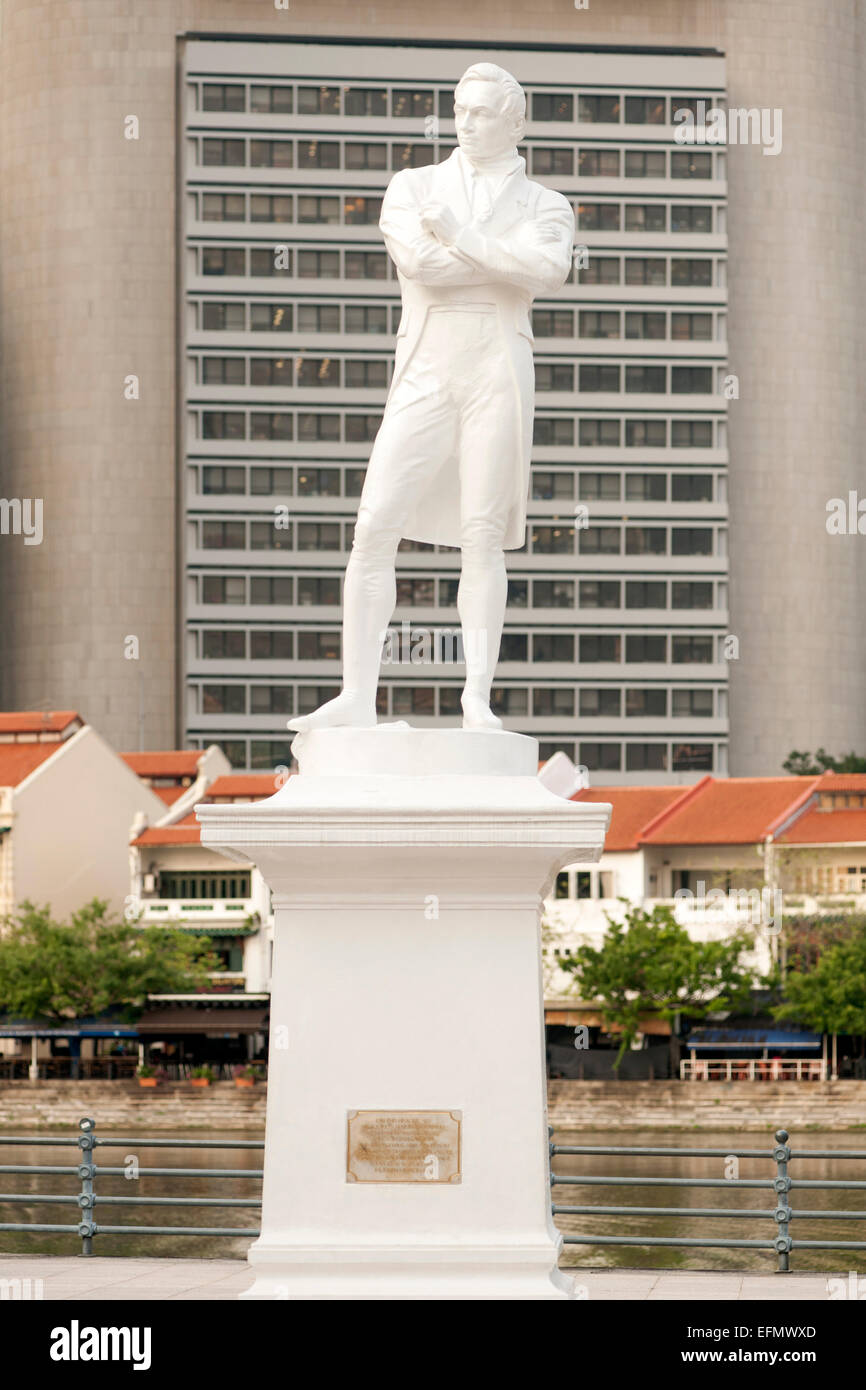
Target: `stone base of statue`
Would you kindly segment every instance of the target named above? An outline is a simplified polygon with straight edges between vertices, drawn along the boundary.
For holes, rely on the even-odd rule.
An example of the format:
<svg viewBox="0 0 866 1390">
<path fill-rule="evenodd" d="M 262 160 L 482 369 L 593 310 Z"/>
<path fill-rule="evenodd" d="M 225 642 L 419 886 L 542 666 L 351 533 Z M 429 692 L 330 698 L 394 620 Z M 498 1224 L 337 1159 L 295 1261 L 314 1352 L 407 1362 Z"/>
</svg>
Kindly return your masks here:
<svg viewBox="0 0 866 1390">
<path fill-rule="evenodd" d="M 536 740 L 505 732 L 384 727 L 320 730 L 295 739 L 300 771 L 268 800 L 246 805 L 200 805 L 202 844 L 257 864 L 272 889 L 275 924 L 262 1233 L 249 1252 L 257 1277 L 246 1298 L 331 1299 L 546 1299 L 570 1297 L 572 1280 L 556 1268 L 561 1241 L 551 1220 L 540 945 L 540 902 L 562 864 L 599 858 L 611 808 L 559 799 L 538 781 Z"/>
</svg>

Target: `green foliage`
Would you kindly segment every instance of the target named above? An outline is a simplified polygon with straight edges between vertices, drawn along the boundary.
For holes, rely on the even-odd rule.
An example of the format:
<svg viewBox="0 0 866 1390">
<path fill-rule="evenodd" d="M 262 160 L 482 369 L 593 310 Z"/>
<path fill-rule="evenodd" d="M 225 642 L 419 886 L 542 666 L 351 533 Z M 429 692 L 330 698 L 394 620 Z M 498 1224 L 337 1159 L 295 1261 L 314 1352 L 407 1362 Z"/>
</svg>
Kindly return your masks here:
<svg viewBox="0 0 866 1390">
<path fill-rule="evenodd" d="M 866 773 L 866 757 L 861 757 L 852 751 L 838 758 L 826 753 L 822 746 L 814 754 L 793 750 L 783 764 L 783 770 L 790 775 L 804 775 L 815 776 L 827 771 L 838 773 Z"/>
<path fill-rule="evenodd" d="M 861 922 L 859 930 L 849 932 L 821 951 L 814 961 L 798 957 L 782 982 L 782 1002 L 770 1010 L 777 1020 L 795 1020 L 816 1031 L 861 1036 L 866 1035 L 866 932 Z"/>
<path fill-rule="evenodd" d="M 57 1022 L 74 1017 L 97 1017 L 110 1010 L 131 1021 L 138 1016 L 149 993 L 192 992 L 208 982 L 208 973 L 220 968 L 218 959 L 210 953 L 210 939 L 160 927 L 140 929 L 128 921 L 109 915 L 107 902 L 95 898 L 63 923 L 52 919 L 49 908 L 24 903 L 16 914 L 6 919 L 0 937 L 0 1010 L 15 1017 Z"/>
<path fill-rule="evenodd" d="M 757 977 L 741 965 L 739 957 L 753 946 L 753 936 L 742 930 L 723 941 L 696 942 L 675 918 L 671 908 L 657 905 L 650 912 L 627 903 L 623 923 L 608 918 L 610 926 L 600 947 L 580 946 L 571 956 L 560 962 L 563 969 L 574 973 L 584 1000 L 598 1000 L 606 1026 L 622 1029 L 622 1042 L 614 1066 L 618 1066 L 640 1029 L 640 1016 L 651 1012 L 671 1023 L 679 1012 L 701 1019 L 708 1013 L 745 1004 Z"/>
</svg>

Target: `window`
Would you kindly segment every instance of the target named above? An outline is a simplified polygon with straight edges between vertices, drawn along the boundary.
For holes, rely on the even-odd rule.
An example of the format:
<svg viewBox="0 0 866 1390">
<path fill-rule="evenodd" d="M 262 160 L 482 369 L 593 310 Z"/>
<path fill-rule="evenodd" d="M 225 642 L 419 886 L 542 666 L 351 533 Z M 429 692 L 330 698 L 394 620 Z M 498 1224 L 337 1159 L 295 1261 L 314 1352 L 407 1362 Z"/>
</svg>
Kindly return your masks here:
<svg viewBox="0 0 866 1390">
<path fill-rule="evenodd" d="M 666 583 L 662 581 L 626 581 L 626 607 L 630 609 L 664 609 L 666 605 Z"/>
<path fill-rule="evenodd" d="M 241 467 L 205 466 L 202 471 L 202 493 L 206 495 L 229 494 L 237 494 L 241 495 L 245 493 L 245 469 Z"/>
<path fill-rule="evenodd" d="M 707 313 L 693 313 L 671 312 L 671 338 L 678 341 L 691 340 L 712 340 L 712 315 Z"/>
<path fill-rule="evenodd" d="M 277 223 L 292 222 L 294 214 L 294 200 L 292 195 L 274 195 L 256 194 L 250 193 L 250 221 L 255 222 Z"/>
<path fill-rule="evenodd" d="M 202 522 L 201 544 L 203 549 L 244 549 L 246 542 L 246 530 L 244 521 L 207 520 Z"/>
<path fill-rule="evenodd" d="M 660 340 L 665 338 L 666 334 L 665 314 L 661 312 L 647 312 L 627 311 L 625 318 L 625 338 L 630 339 L 649 339 Z"/>
<path fill-rule="evenodd" d="M 251 523 L 250 549 L 256 550 L 292 549 L 292 524 L 277 526 L 274 519 L 268 521 L 255 521 Z M 281 515 L 280 520 L 285 520 Z"/>
<path fill-rule="evenodd" d="M 672 179 L 685 179 L 689 178 L 710 179 L 712 175 L 712 154 L 690 151 L 671 152 L 671 166 L 670 175 Z"/>
<path fill-rule="evenodd" d="M 538 717 L 565 716 L 573 716 L 575 704 L 573 688 L 554 688 L 546 689 L 542 688 L 533 691 L 533 716 Z"/>
<path fill-rule="evenodd" d="M 298 114 L 313 114 L 340 115 L 340 91 L 337 86 L 322 86 L 299 86 L 298 91 Z"/>
<path fill-rule="evenodd" d="M 555 580 L 534 580 L 533 585 L 533 606 L 540 608 L 574 608 L 575 581 L 568 579 L 557 579 Z"/>
<path fill-rule="evenodd" d="M 255 605 L 277 605 L 291 604 L 293 591 L 293 581 L 291 577 L 278 576 L 252 576 L 250 584 L 251 595 L 250 602 Z"/>
<path fill-rule="evenodd" d="M 657 96 L 625 96 L 625 120 L 627 124 L 666 124 L 666 98 Z"/>
<path fill-rule="evenodd" d="M 340 218 L 340 203 L 338 197 L 298 194 L 298 223 L 310 223 L 339 224 Z"/>
<path fill-rule="evenodd" d="M 504 688 L 500 687 L 493 690 L 491 700 L 491 706 L 494 712 L 502 716 L 526 716 L 528 712 L 528 693 L 525 689 L 509 687 Z"/>
<path fill-rule="evenodd" d="M 330 250 L 325 251 L 313 250 L 298 250 L 297 255 L 297 272 L 298 278 L 335 278 L 339 276 L 339 252 Z"/>
<path fill-rule="evenodd" d="M 695 259 L 671 258 L 671 285 L 676 286 L 712 286 L 712 263 L 710 259 Z"/>
<path fill-rule="evenodd" d="M 559 363 L 552 364 L 546 363 L 537 363 L 535 369 L 535 383 L 537 392 L 558 391 L 574 391 L 574 369 L 572 365 Z"/>
<path fill-rule="evenodd" d="M 435 151 L 433 141 L 421 143 L 391 144 L 391 166 L 393 170 L 422 167 L 435 163 Z"/>
<path fill-rule="evenodd" d="M 291 358 L 272 358 L 258 357 L 250 359 L 250 384 L 256 386 L 283 386 L 290 387 L 293 383 L 293 364 Z"/>
<path fill-rule="evenodd" d="M 201 694 L 202 698 L 201 709 L 202 714 L 246 714 L 246 690 L 244 686 L 238 685 L 212 685 L 208 684 L 201 687 Z"/>
<path fill-rule="evenodd" d="M 339 695 L 340 690 L 338 686 L 300 685 L 298 689 L 298 703 L 297 708 L 299 714 L 311 713 L 322 704 Z"/>
<path fill-rule="evenodd" d="M 578 111 L 579 122 L 596 123 L 594 122 L 615 123 L 620 122 L 621 103 L 618 95 L 581 94 L 579 98 Z"/>
<path fill-rule="evenodd" d="M 666 744 L 626 744 L 626 771 L 667 771 L 668 763 L 668 752 Z"/>
<path fill-rule="evenodd" d="M 298 412 L 298 440 L 309 442 L 337 442 L 340 438 L 340 417 L 337 413 L 330 414 L 307 412 Z"/>
<path fill-rule="evenodd" d="M 620 369 L 618 365 L 603 364 L 581 364 L 579 368 L 579 388 L 581 392 L 618 392 L 620 388 Z"/>
<path fill-rule="evenodd" d="M 397 581 L 397 605 L 415 607 L 433 607 L 435 603 L 434 590 L 435 582 L 433 577 L 409 578 L 398 576 Z"/>
<path fill-rule="evenodd" d="M 626 526 L 626 555 L 663 555 L 667 553 L 667 534 L 664 527 L 648 527 Z"/>
<path fill-rule="evenodd" d="M 230 576 L 206 575 L 202 578 L 201 592 L 203 604 L 218 604 L 235 605 L 244 604 L 246 600 L 246 582 L 244 576 Z"/>
<path fill-rule="evenodd" d="M 664 447 L 666 443 L 666 422 L 662 420 L 649 420 L 637 419 L 626 421 L 626 447 Z"/>
<path fill-rule="evenodd" d="M 204 357 L 202 361 L 202 383 L 206 385 L 245 385 L 245 361 L 241 358 L 215 357 Z"/>
<path fill-rule="evenodd" d="M 202 656 L 206 659 L 238 659 L 242 660 L 246 658 L 246 635 L 244 631 L 211 629 L 206 629 L 201 633 L 202 643 Z"/>
<path fill-rule="evenodd" d="M 637 500 L 651 502 L 664 502 L 666 498 L 666 478 L 664 474 L 649 473 L 639 474 L 626 474 L 626 500 Z"/>
<path fill-rule="evenodd" d="M 529 585 L 527 580 L 522 580 L 509 578 L 507 588 L 507 597 L 506 601 L 509 606 L 524 608 L 528 607 L 528 595 Z"/>
<path fill-rule="evenodd" d="M 250 714 L 289 714 L 293 712 L 292 687 L 280 686 L 253 685 L 250 689 Z"/>
<path fill-rule="evenodd" d="M 621 538 L 621 531 L 619 526 L 607 526 L 591 525 L 586 529 L 582 531 L 580 537 L 580 548 L 581 554 L 620 554 L 622 545 Z"/>
<path fill-rule="evenodd" d="M 201 307 L 201 322 L 203 331 L 243 331 L 245 327 L 245 307 L 243 303 L 230 302 L 205 301 Z"/>
<path fill-rule="evenodd" d="M 666 389 L 666 367 L 662 365 L 627 365 L 625 387 L 627 393 L 664 393 Z"/>
<path fill-rule="evenodd" d="M 250 166 L 255 167 L 288 169 L 293 167 L 293 145 L 292 141 L 253 139 L 250 142 Z M 314 164 L 310 162 L 308 153 L 314 146 L 299 142 L 299 167 L 335 167 L 334 164 L 322 163 Z M 339 146 L 332 146 L 333 150 L 338 153 Z"/>
<path fill-rule="evenodd" d="M 687 581 L 673 581 L 672 586 L 672 609 L 710 609 L 713 605 L 713 587 L 711 582 Z"/>
<path fill-rule="evenodd" d="M 202 426 L 201 432 L 204 439 L 218 439 L 241 440 L 246 437 L 246 420 L 244 414 L 240 412 L 214 411 L 204 411 L 201 418 Z"/>
<path fill-rule="evenodd" d="M 579 479 L 579 492 L 581 500 L 619 500 L 621 492 L 620 483 L 620 475 L 616 473 L 582 473 Z"/>
<path fill-rule="evenodd" d="M 621 712 L 621 694 L 618 689 L 602 688 L 583 688 L 580 693 L 580 715 L 584 717 L 619 717 Z"/>
<path fill-rule="evenodd" d="M 619 204 L 587 203 L 579 203 L 577 207 L 577 224 L 580 230 L 599 230 L 618 231 L 620 227 L 620 209 Z"/>
<path fill-rule="evenodd" d="M 579 280 L 581 284 L 618 284 L 620 280 L 620 257 L 597 256 L 593 254 L 590 258 L 588 264 L 579 270 Z"/>
<path fill-rule="evenodd" d="M 385 280 L 387 276 L 388 260 L 384 252 L 374 251 L 370 252 L 346 250 L 344 276 L 350 279 L 370 279 Z"/>
<path fill-rule="evenodd" d="M 298 632 L 298 660 L 339 660 L 341 653 L 341 635 L 339 631 L 302 631 Z"/>
<path fill-rule="evenodd" d="M 250 492 L 254 495 L 276 495 L 280 494 L 291 495 L 293 488 L 293 477 L 291 469 L 283 468 L 253 467 L 250 474 Z"/>
<path fill-rule="evenodd" d="M 344 112 L 346 116 L 383 117 L 387 115 L 386 92 L 385 88 L 371 88 L 349 87 L 344 89 Z"/>
<path fill-rule="evenodd" d="M 683 689 L 672 691 L 672 713 L 674 717 L 712 717 L 714 700 L 712 689 Z"/>
<path fill-rule="evenodd" d="M 223 111 L 242 112 L 246 109 L 245 94 L 245 86 L 238 84 L 227 84 L 205 83 L 202 89 L 201 109 L 205 111 Z"/>
<path fill-rule="evenodd" d="M 625 691 L 625 711 L 626 717 L 665 717 L 667 713 L 667 693 L 665 689 L 652 688 L 648 689 L 640 689 L 630 688 Z"/>
<path fill-rule="evenodd" d="M 685 205 L 674 203 L 671 207 L 671 232 L 686 233 L 712 233 L 712 205 Z"/>
<path fill-rule="evenodd" d="M 571 471 L 559 470 L 544 470 L 532 469 L 532 497 L 537 500 L 549 500 L 561 498 L 572 498 L 574 494 L 574 478 Z"/>
<path fill-rule="evenodd" d="M 610 608 L 619 608 L 621 601 L 621 586 L 619 581 L 581 580 L 579 587 L 579 597 L 580 607 L 589 609 Z"/>
<path fill-rule="evenodd" d="M 245 194 L 211 194 L 205 193 L 202 197 L 202 221 L 243 221 L 245 217 Z M 287 201 L 291 204 L 291 197 Z"/>
<path fill-rule="evenodd" d="M 672 752 L 672 771 L 712 771 L 713 765 L 713 750 L 711 744 L 674 744 Z"/>
<path fill-rule="evenodd" d="M 630 178 L 647 178 L 664 179 L 666 171 L 666 156 L 664 151 L 628 150 L 625 155 L 625 177 Z"/>
<path fill-rule="evenodd" d="M 574 334 L 574 313 L 570 310 L 534 310 L 532 318 L 533 332 L 536 337 L 548 337 L 571 338 Z"/>
<path fill-rule="evenodd" d="M 566 633 L 542 633 L 533 635 L 533 661 L 538 662 L 574 662 L 574 636 Z"/>
<path fill-rule="evenodd" d="M 345 306 L 345 333 L 371 334 L 369 333 L 384 334 L 388 332 L 386 305 L 350 305 Z"/>
<path fill-rule="evenodd" d="M 250 634 L 251 660 L 292 660 L 294 655 L 294 634 L 287 631 L 254 629 Z"/>
<path fill-rule="evenodd" d="M 574 99 L 570 93 L 560 92 L 533 93 L 531 99 L 532 121 L 547 122 L 557 121 L 564 122 L 571 122 L 574 118 Z"/>
<path fill-rule="evenodd" d="M 244 276 L 246 268 L 245 264 L 246 256 L 243 248 L 216 247 L 203 247 L 201 257 L 201 274 L 207 276 Z"/>
<path fill-rule="evenodd" d="M 340 542 L 340 528 L 338 523 L 332 522 L 297 522 L 297 529 L 298 536 L 297 543 L 298 550 L 308 550 L 322 551 L 326 550 L 339 551 L 341 547 Z"/>
<path fill-rule="evenodd" d="M 500 661 L 505 662 L 526 662 L 528 658 L 528 638 L 526 634 L 506 632 L 503 636 L 500 651 Z"/>
<path fill-rule="evenodd" d="M 620 315 L 618 311 L 606 311 L 584 310 L 579 312 L 579 337 L 584 338 L 618 338 L 620 334 Z"/>
<path fill-rule="evenodd" d="M 250 440 L 291 440 L 293 436 L 293 418 L 291 414 L 280 412 L 252 412 L 250 416 Z"/>
<path fill-rule="evenodd" d="M 672 424 L 672 436 L 671 441 L 672 447 L 695 447 L 708 448 L 712 447 L 712 422 L 706 421 L 674 420 Z"/>
<path fill-rule="evenodd" d="M 250 306 L 250 330 L 256 332 L 291 332 L 293 316 L 292 304 L 260 303 L 253 302 Z"/>
<path fill-rule="evenodd" d="M 321 496 L 336 497 L 340 496 L 340 471 L 336 468 L 320 468 L 301 466 L 298 471 L 298 496 Z"/>
<path fill-rule="evenodd" d="M 662 232 L 666 231 L 667 212 L 664 204 L 625 204 L 625 230 L 639 232 Z"/>
<path fill-rule="evenodd" d="M 345 383 L 347 388 L 358 389 L 365 388 L 384 389 L 387 385 L 387 362 L 365 359 L 350 360 L 345 363 Z"/>
<path fill-rule="evenodd" d="M 328 358 L 300 357 L 295 358 L 296 382 L 299 387 L 307 388 L 338 387 L 340 383 L 340 363 Z"/>
<path fill-rule="evenodd" d="M 293 112 L 293 91 L 291 87 L 287 86 L 255 84 L 250 88 L 250 108 L 251 112 L 289 114 Z"/>
<path fill-rule="evenodd" d="M 531 530 L 532 553 L 547 554 L 574 554 L 574 539 L 575 531 L 573 526 L 539 525 L 532 525 Z"/>
<path fill-rule="evenodd" d="M 400 118 L 422 119 L 433 114 L 433 89 L 394 89 L 391 97 L 392 107 L 392 116 Z"/>
<path fill-rule="evenodd" d="M 671 534 L 671 554 L 676 555 L 711 555 L 713 551 L 713 533 L 711 528 L 683 527 L 673 527 Z"/>
<path fill-rule="evenodd" d="M 620 662 L 620 639 L 618 635 L 607 633 L 580 634 L 579 643 L 580 661 L 593 663 L 604 662 Z"/>
<path fill-rule="evenodd" d="M 574 168 L 573 150 L 569 147 L 560 146 L 558 147 L 535 147 L 532 152 L 532 168 L 533 174 L 542 176 L 567 175 L 573 174 Z"/>
<path fill-rule="evenodd" d="M 540 446 L 572 446 L 574 441 L 574 424 L 572 419 L 565 417 L 536 417 L 534 423 L 533 444 Z"/>
<path fill-rule="evenodd" d="M 579 761 L 590 771 L 619 771 L 621 766 L 621 750 L 619 744 L 613 744 L 580 742 Z"/>
<path fill-rule="evenodd" d="M 202 164 L 206 166 L 221 166 L 238 167 L 245 165 L 245 143 L 243 139 L 216 138 L 203 138 L 202 143 Z"/>
<path fill-rule="evenodd" d="M 580 419 L 579 432 L 579 442 L 582 447 L 618 447 L 620 443 L 620 422 L 615 419 L 590 419 Z"/>
<path fill-rule="evenodd" d="M 298 605 L 303 606 L 337 606 L 340 602 L 340 594 L 341 584 L 339 578 L 333 577 L 299 576 L 298 581 Z"/>
<path fill-rule="evenodd" d="M 618 178 L 620 173 L 620 158 L 618 150 L 598 149 L 580 149 L 579 154 L 579 176 L 584 177 Z"/>
<path fill-rule="evenodd" d="M 713 640 L 711 636 L 680 635 L 674 635 L 672 639 L 672 662 L 680 664 L 690 664 L 711 663 L 713 659 Z"/>
<path fill-rule="evenodd" d="M 713 389 L 712 367 L 680 366 L 673 365 L 672 370 L 671 389 L 673 393 L 711 394 Z"/>
<path fill-rule="evenodd" d="M 297 307 L 297 328 L 299 332 L 310 332 L 314 333 L 327 332 L 331 333 L 339 332 L 340 318 L 340 310 L 338 304 L 331 304 L 299 303 Z"/>
<path fill-rule="evenodd" d="M 346 142 L 344 156 L 344 166 L 346 170 L 383 170 L 387 168 L 387 145 L 383 142 Z"/>
<path fill-rule="evenodd" d="M 345 438 L 347 442 L 370 442 L 374 440 L 382 422 L 382 416 L 378 414 L 363 415 L 347 414 L 345 418 Z"/>
<path fill-rule="evenodd" d="M 625 283 L 629 285 L 643 285 L 664 286 L 666 282 L 666 264 L 663 258 L 631 257 L 626 257 L 625 266 Z"/>
<path fill-rule="evenodd" d="M 626 663 L 662 663 L 666 661 L 666 636 L 659 634 L 628 634 L 626 638 Z"/>
<path fill-rule="evenodd" d="M 344 201 L 344 220 L 346 225 L 371 225 L 377 223 L 381 213 L 382 197 L 347 197 Z"/>
</svg>

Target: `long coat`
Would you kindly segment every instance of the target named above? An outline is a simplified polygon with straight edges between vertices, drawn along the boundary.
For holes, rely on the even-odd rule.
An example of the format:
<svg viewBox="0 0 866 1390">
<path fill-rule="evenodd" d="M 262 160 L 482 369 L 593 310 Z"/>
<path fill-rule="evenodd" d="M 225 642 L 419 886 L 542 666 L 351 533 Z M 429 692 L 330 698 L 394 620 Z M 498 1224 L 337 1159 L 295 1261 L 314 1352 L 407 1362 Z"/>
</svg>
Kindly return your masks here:
<svg viewBox="0 0 866 1390">
<path fill-rule="evenodd" d="M 386 189 L 379 226 L 398 272 L 403 309 L 397 336 L 395 367 L 389 402 L 421 338 L 430 306 L 482 299 L 497 306 L 499 332 L 511 365 L 512 387 L 518 398 L 520 429 L 509 456 L 502 459 L 501 486 L 508 489 L 511 499 L 504 546 L 511 550 L 524 544 L 533 424 L 534 376 L 530 354 L 518 349 L 519 337 L 533 342 L 530 313 L 533 298 L 539 294 L 555 294 L 567 280 L 572 260 L 575 215 L 565 197 L 527 179 L 522 158 L 497 193 L 490 218 L 474 226 L 464 179 L 464 157 L 458 148 L 442 164 L 397 172 Z M 416 501 L 404 535 L 410 540 L 454 546 L 460 545 L 460 490 L 456 455 L 432 471 L 430 484 Z M 445 204 L 453 211 L 462 229 L 453 245 L 447 247 L 421 226 L 421 208 L 430 201 Z"/>
</svg>

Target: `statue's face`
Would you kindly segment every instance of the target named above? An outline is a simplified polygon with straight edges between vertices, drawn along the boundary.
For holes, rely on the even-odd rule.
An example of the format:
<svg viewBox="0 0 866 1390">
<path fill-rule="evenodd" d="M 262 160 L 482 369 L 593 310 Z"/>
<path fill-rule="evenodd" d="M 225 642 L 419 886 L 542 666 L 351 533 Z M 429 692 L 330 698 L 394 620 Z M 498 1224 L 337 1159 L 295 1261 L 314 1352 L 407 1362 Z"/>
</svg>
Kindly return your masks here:
<svg viewBox="0 0 866 1390">
<path fill-rule="evenodd" d="M 460 147 L 469 158 L 494 159 L 507 153 L 514 148 L 516 141 L 513 122 L 503 111 L 504 89 L 497 83 L 472 79 L 461 86 L 454 110 L 457 136 Z"/>
</svg>

